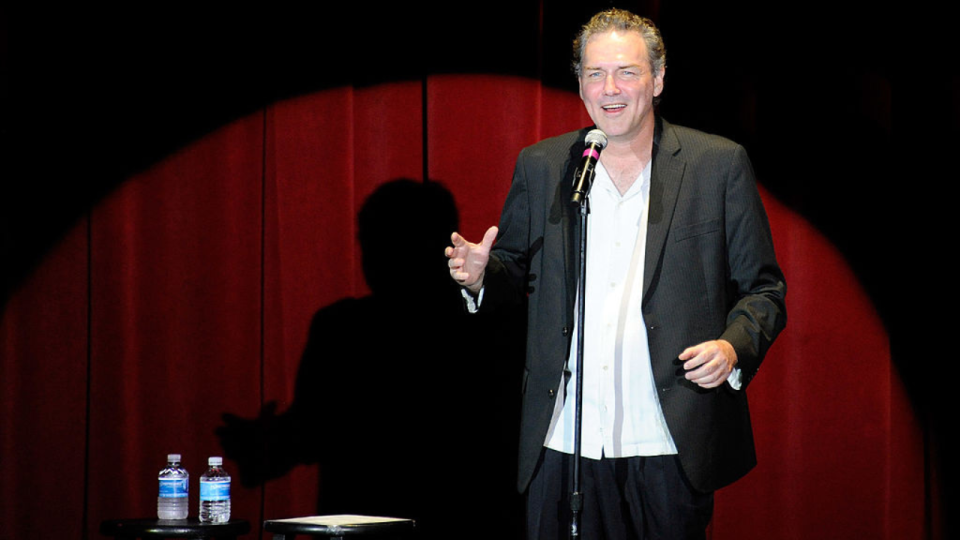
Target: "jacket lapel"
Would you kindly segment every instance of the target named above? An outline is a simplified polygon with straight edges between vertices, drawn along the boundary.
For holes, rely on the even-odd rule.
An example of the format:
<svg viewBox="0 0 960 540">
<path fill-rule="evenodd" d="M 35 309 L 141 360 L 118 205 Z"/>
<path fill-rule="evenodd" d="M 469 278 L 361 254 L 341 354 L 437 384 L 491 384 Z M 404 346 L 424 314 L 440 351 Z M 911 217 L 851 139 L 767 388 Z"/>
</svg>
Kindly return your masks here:
<svg viewBox="0 0 960 540">
<path fill-rule="evenodd" d="M 658 273 L 667 236 L 672 221 L 686 164 L 680 156 L 681 147 L 670 124 L 658 118 L 657 132 L 655 139 L 651 177 L 649 209 L 643 284 L 644 304 L 649 300 L 649 294 L 654 278 Z"/>
<path fill-rule="evenodd" d="M 564 260 L 567 320 L 571 325 L 574 315 L 573 311 L 578 289 L 580 241 L 581 230 L 580 215 L 580 206 L 572 203 L 572 186 L 585 144 L 583 139 L 591 127 L 580 130 L 576 139 L 570 147 L 567 158 L 564 164 L 564 170 L 559 191 L 560 197 L 559 203 L 562 209 L 562 229 L 564 233 Z"/>
</svg>

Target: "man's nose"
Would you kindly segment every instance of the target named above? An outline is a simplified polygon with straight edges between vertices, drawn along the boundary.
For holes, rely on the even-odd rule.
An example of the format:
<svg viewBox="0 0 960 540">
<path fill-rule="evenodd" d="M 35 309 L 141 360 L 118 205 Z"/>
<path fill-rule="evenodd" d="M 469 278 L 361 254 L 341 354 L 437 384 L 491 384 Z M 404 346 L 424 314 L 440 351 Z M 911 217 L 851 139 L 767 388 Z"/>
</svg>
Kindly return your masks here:
<svg viewBox="0 0 960 540">
<path fill-rule="evenodd" d="M 615 95 L 619 93 L 619 88 L 617 85 L 616 79 L 614 74 L 609 74 L 605 77 L 604 86 L 604 93 L 607 95 Z"/>
</svg>

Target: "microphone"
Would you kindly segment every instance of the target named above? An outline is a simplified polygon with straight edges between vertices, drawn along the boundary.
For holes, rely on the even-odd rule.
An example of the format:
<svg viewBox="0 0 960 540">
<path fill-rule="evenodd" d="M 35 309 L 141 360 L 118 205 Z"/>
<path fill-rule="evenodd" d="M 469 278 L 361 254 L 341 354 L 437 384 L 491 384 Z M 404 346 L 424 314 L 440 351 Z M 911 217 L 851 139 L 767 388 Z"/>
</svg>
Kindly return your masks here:
<svg viewBox="0 0 960 540">
<path fill-rule="evenodd" d="M 594 177 L 596 164 L 600 156 L 600 152 L 607 144 L 607 138 L 604 132 L 599 129 L 593 129 L 585 136 L 585 142 L 587 146 L 583 153 L 580 165 L 576 172 L 574 180 L 572 200 L 572 204 L 581 204 L 592 184 Z"/>
</svg>

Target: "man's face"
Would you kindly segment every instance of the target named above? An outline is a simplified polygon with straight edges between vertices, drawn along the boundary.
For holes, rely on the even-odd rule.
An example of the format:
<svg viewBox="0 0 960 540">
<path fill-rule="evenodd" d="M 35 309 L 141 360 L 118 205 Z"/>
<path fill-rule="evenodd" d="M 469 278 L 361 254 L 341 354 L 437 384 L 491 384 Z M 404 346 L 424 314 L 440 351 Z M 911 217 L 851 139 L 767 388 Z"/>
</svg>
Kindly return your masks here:
<svg viewBox="0 0 960 540">
<path fill-rule="evenodd" d="M 634 31 L 623 32 L 612 31 L 592 36 L 587 43 L 583 54 L 579 93 L 588 113 L 598 128 L 604 131 L 611 142 L 630 142 L 645 129 L 653 127 L 653 98 L 663 91 L 663 70 L 655 74 L 651 71 L 646 45 L 639 33 Z"/>
</svg>

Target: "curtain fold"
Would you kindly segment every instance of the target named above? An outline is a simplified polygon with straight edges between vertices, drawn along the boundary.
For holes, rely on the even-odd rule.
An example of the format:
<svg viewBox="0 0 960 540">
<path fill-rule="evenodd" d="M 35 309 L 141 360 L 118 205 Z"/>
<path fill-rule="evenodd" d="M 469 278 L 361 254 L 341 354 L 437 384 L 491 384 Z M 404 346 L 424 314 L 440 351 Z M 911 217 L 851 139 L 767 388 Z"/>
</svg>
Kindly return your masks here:
<svg viewBox="0 0 960 540">
<path fill-rule="evenodd" d="M 0 436 L 0 536 L 9 537 L 35 530 L 38 523 L 47 524 L 52 514 L 56 516 L 56 533 L 63 537 L 82 537 L 86 521 L 85 508 L 87 431 L 89 318 L 88 266 L 89 222 L 83 218 L 58 244 L 11 298 L 0 318 Z"/>
</svg>

